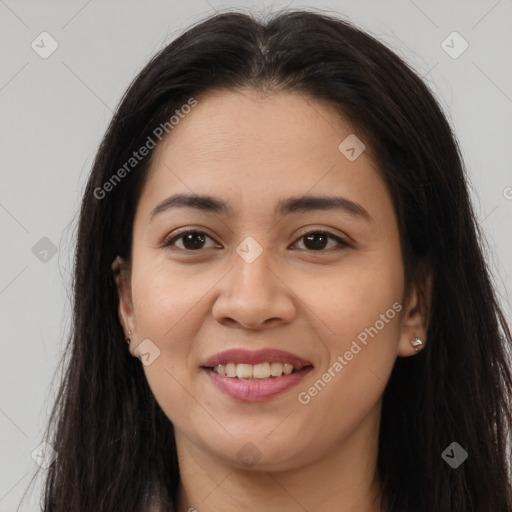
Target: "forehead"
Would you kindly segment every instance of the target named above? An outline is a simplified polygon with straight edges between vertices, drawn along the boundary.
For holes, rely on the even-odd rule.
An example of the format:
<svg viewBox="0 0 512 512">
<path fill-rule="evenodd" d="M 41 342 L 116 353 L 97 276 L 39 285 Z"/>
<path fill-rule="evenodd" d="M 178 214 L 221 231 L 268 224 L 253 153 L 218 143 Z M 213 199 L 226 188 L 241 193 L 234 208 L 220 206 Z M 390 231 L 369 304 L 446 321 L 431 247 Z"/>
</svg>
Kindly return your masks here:
<svg viewBox="0 0 512 512">
<path fill-rule="evenodd" d="M 348 136 L 356 130 L 337 112 L 334 105 L 297 92 L 280 92 L 265 95 L 250 89 L 235 91 L 212 91 L 199 98 L 197 106 L 181 120 L 168 137 L 164 148 L 175 156 L 188 154 L 188 160 L 192 162 L 206 158 L 212 159 L 234 158 L 247 160 L 248 156 L 259 155 L 258 162 L 279 162 L 286 158 L 313 160 L 318 160 L 320 154 L 324 154 L 323 159 L 338 153 L 339 138 L 344 132 Z"/>
<path fill-rule="evenodd" d="M 334 190 L 360 199 L 372 192 L 387 193 L 376 166 L 369 154 L 369 146 L 354 160 L 350 160 L 340 149 L 340 144 L 354 136 L 364 139 L 350 123 L 342 117 L 332 104 L 296 92 L 281 92 L 264 95 L 252 90 L 235 91 L 214 91 L 197 98 L 197 105 L 181 118 L 170 134 L 156 149 L 139 205 L 146 216 L 151 206 L 173 193 L 187 193 L 208 194 L 223 198 L 234 206 L 235 212 L 245 205 L 268 206 L 269 202 L 277 203 L 282 197 L 304 195 L 309 192 L 331 196 Z"/>
</svg>

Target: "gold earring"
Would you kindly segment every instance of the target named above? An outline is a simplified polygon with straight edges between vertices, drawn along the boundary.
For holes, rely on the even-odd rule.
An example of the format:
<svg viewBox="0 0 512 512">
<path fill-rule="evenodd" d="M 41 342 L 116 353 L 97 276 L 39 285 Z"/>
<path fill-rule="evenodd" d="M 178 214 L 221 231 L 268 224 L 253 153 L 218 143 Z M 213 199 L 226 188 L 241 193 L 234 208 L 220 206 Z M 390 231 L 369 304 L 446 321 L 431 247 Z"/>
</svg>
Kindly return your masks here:
<svg viewBox="0 0 512 512">
<path fill-rule="evenodd" d="M 423 349 L 424 347 L 423 341 L 420 338 L 416 337 L 412 340 L 411 339 L 411 344 L 414 348 L 416 352 L 417 352 Z"/>
</svg>

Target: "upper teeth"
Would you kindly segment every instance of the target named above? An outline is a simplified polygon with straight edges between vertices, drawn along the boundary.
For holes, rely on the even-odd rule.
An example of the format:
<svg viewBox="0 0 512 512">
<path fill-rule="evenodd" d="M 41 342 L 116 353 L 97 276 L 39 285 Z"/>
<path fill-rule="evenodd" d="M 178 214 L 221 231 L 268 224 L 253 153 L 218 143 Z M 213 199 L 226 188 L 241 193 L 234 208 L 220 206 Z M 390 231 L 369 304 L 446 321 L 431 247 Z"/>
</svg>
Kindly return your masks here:
<svg viewBox="0 0 512 512">
<path fill-rule="evenodd" d="M 271 376 L 278 377 L 284 374 L 291 374 L 294 368 L 292 364 L 285 364 L 274 362 L 271 363 L 267 362 L 253 365 L 251 364 L 243 364 L 229 363 L 225 365 L 219 365 L 213 368 L 214 371 L 221 375 L 234 378 L 237 377 L 240 379 L 266 379 Z"/>
</svg>

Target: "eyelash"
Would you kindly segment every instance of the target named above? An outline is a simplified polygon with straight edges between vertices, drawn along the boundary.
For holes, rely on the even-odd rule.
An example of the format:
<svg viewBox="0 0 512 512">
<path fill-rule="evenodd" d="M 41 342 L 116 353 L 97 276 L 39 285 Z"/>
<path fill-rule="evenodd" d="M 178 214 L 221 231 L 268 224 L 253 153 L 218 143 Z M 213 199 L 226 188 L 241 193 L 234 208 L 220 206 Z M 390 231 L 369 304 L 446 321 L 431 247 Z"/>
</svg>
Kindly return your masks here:
<svg viewBox="0 0 512 512">
<path fill-rule="evenodd" d="M 328 238 L 334 239 L 339 245 L 335 248 L 316 250 L 318 251 L 305 249 L 307 251 L 313 253 L 322 253 L 341 250 L 351 246 L 338 236 L 327 230 L 313 230 L 300 234 L 297 240 L 300 240 L 312 234 L 323 234 L 328 236 Z M 174 242 L 180 239 L 184 236 L 191 233 L 197 233 L 203 235 L 213 240 L 213 238 L 206 233 L 197 229 L 184 229 L 170 238 L 165 239 L 162 244 L 162 248 L 167 248 L 173 246 Z M 178 248 L 177 250 L 190 253 L 198 253 L 203 251 L 204 249 L 191 250 Z"/>
</svg>

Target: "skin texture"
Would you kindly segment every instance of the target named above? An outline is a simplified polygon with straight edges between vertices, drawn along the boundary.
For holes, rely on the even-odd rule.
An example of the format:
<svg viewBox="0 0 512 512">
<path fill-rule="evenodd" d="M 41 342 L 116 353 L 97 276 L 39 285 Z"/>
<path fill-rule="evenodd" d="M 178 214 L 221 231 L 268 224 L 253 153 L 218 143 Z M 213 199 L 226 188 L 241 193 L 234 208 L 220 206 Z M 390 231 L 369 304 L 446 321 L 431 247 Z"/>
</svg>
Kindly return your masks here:
<svg viewBox="0 0 512 512">
<path fill-rule="evenodd" d="M 416 355 L 409 341 L 417 336 L 426 342 L 426 315 L 415 286 L 406 298 L 399 233 L 391 198 L 368 149 L 352 162 L 337 147 L 349 135 L 359 133 L 328 104 L 307 96 L 291 92 L 263 95 L 252 90 L 208 92 L 158 148 L 137 207 L 133 229 L 132 262 L 116 261 L 120 321 L 132 340 L 129 349 L 134 356 L 137 345 L 149 338 L 161 353 L 144 371 L 154 396 L 175 428 L 180 469 L 179 512 L 195 507 L 199 512 L 244 510 L 342 512 L 379 510 L 376 498 L 381 487 L 375 473 L 382 396 L 396 358 Z M 235 400 L 218 391 L 200 366 L 208 357 L 230 348 L 259 349 L 268 347 L 289 351 L 311 362 L 314 368 L 298 385 L 278 396 L 260 403 Z M 271 212 L 280 199 L 307 195 L 340 195 L 363 206 L 371 216 L 370 221 L 339 211 L 294 212 L 279 219 Z M 390 318 L 347 364 L 305 405 L 298 400 L 298 394 L 308 390 L 347 351 L 360 332 L 373 325 L 397 302 L 402 310 Z M 207 194 L 225 200 L 234 211 L 228 216 L 182 208 L 169 209 L 150 220 L 150 213 L 157 204 L 175 193 Z M 209 235 L 197 249 L 185 249 L 183 237 L 176 240 L 173 247 L 162 247 L 164 239 L 183 227 L 192 227 Z M 319 251 L 303 237 L 307 231 L 330 231 L 350 245 L 342 246 L 330 238 Z M 250 235 L 262 247 L 262 254 L 249 264 L 235 250 Z M 259 460 L 249 468 L 237 454 L 249 441 L 255 447 L 245 448 Z"/>
</svg>

